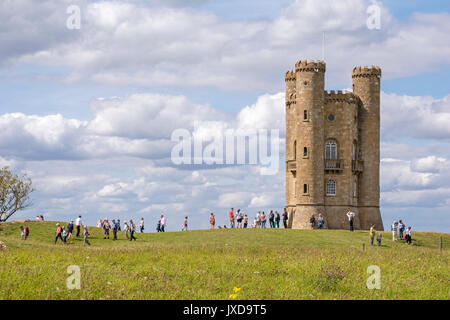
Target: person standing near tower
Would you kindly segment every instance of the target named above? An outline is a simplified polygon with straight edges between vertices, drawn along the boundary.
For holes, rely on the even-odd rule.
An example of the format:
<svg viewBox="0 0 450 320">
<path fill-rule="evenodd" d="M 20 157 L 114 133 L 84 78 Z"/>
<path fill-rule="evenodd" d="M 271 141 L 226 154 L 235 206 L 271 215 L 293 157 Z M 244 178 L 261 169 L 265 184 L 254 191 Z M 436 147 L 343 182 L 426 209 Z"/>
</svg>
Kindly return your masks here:
<svg viewBox="0 0 450 320">
<path fill-rule="evenodd" d="M 354 223 L 355 213 L 350 210 L 346 213 L 346 214 L 349 220 L 349 225 L 351 233 L 352 232 L 354 231 Z"/>
<path fill-rule="evenodd" d="M 82 223 L 81 219 L 81 215 L 79 215 L 77 219 L 75 221 L 75 225 L 77 230 L 76 237 L 79 237 L 80 235 L 80 230 Z"/>
<path fill-rule="evenodd" d="M 234 228 L 234 214 L 233 209 L 235 208 L 231 208 L 230 212 L 229 212 L 230 228 Z"/>
<path fill-rule="evenodd" d="M 287 229 L 288 213 L 286 208 L 284 208 L 283 216 L 282 214 L 284 228 Z"/>
</svg>

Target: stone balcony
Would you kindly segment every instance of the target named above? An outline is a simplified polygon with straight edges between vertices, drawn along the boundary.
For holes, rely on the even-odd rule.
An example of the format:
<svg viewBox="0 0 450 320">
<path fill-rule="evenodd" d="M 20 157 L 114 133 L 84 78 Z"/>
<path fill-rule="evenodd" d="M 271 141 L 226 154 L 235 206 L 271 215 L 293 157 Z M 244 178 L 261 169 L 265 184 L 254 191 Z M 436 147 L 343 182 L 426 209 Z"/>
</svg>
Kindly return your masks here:
<svg viewBox="0 0 450 320">
<path fill-rule="evenodd" d="M 344 169 L 344 164 L 343 159 L 326 159 L 325 158 L 324 163 L 325 170 L 329 170 L 340 171 Z"/>
<path fill-rule="evenodd" d="M 363 172 L 364 166 L 364 161 L 362 160 L 352 160 L 352 170 L 354 173 L 358 173 Z"/>
<path fill-rule="evenodd" d="M 294 160 L 290 160 L 292 161 L 287 161 L 287 167 L 289 171 L 291 171 L 295 172 L 296 170 L 296 161 Z"/>
</svg>

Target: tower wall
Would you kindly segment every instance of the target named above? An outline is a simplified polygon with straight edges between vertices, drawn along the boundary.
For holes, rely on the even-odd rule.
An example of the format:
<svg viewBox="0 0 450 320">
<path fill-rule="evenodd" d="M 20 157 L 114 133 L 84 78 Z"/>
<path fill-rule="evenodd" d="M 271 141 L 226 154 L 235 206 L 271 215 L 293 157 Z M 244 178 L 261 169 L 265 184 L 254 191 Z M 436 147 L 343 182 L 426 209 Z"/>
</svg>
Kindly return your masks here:
<svg viewBox="0 0 450 320">
<path fill-rule="evenodd" d="M 359 67 L 353 69 L 352 75 L 353 89 L 353 93 L 360 98 L 359 112 L 360 138 L 360 151 L 364 165 L 364 169 L 359 176 L 359 199 L 358 203 L 361 227 L 363 229 L 369 229 L 372 224 L 379 230 L 383 230 L 383 226 L 379 207 L 380 191 L 379 175 L 380 157 L 380 89 L 381 69 L 377 67 L 368 68 L 367 66 L 363 68 Z"/>
<path fill-rule="evenodd" d="M 295 212 L 292 216 L 292 228 L 308 228 L 311 215 L 325 214 L 324 205 L 324 148 L 322 147 L 324 134 L 323 112 L 324 102 L 324 85 L 325 63 L 320 61 L 298 61 L 295 67 L 296 89 L 296 137 L 297 154 L 296 161 L 296 205 Z M 307 147 L 307 155 L 304 155 L 304 148 Z M 304 116 L 306 110 L 307 116 L 306 120 Z M 306 184 L 306 190 L 303 189 Z"/>
<path fill-rule="evenodd" d="M 285 153 L 286 161 L 286 204 L 290 211 L 294 208 L 296 203 L 295 192 L 295 178 L 296 172 L 290 170 L 290 163 L 295 163 L 295 158 L 294 141 L 296 141 L 296 80 L 294 71 L 288 71 L 285 75 L 286 90 L 285 94 L 286 108 L 286 155 Z"/>
<path fill-rule="evenodd" d="M 339 166 L 339 170 L 334 170 L 325 168 L 325 192 L 325 208 L 327 216 L 327 228 L 336 229 L 346 229 L 349 225 L 346 214 L 349 209 L 356 213 L 354 224 L 355 228 L 360 229 L 358 209 L 358 194 L 354 195 L 354 182 L 357 176 L 352 168 L 352 146 L 358 139 L 358 97 L 351 93 L 347 93 L 331 91 L 325 93 L 324 122 L 324 133 L 325 137 L 324 142 L 333 141 L 337 143 L 337 158 Z M 329 180 L 336 180 L 336 195 L 326 195 L 326 185 Z"/>
</svg>

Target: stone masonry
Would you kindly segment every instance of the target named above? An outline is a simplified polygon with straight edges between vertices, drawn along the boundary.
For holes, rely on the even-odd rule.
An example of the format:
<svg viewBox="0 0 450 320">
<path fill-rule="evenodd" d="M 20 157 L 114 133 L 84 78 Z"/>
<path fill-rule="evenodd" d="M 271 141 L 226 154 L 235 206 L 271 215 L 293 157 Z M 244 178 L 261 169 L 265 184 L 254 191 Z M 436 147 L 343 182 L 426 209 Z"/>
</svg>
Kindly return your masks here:
<svg viewBox="0 0 450 320">
<path fill-rule="evenodd" d="M 288 71 L 285 76 L 286 86 L 286 206 L 290 214 L 289 227 L 305 229 L 311 228 L 309 222 L 311 216 L 324 215 L 326 229 L 347 229 L 349 224 L 346 214 L 349 209 L 356 213 L 355 224 L 356 229 L 368 229 L 374 224 L 377 230 L 384 230 L 379 207 L 380 119 L 380 85 L 381 71 L 379 67 L 355 67 L 352 72 L 353 92 L 331 91 L 324 91 L 325 61 L 297 61 L 294 70 Z"/>
</svg>

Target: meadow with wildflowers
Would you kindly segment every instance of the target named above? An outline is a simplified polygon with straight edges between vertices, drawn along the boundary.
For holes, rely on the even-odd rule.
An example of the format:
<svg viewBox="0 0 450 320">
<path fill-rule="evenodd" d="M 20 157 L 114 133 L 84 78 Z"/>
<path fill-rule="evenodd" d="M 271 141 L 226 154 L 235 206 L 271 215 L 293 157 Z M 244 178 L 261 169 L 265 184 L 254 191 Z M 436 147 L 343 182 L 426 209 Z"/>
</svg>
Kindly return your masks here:
<svg viewBox="0 0 450 320">
<path fill-rule="evenodd" d="M 403 242 L 392 243 L 389 232 L 385 232 L 382 246 L 370 246 L 368 231 L 356 231 L 352 233 L 343 230 L 235 229 L 136 234 L 137 241 L 127 241 L 121 231 L 118 241 L 105 240 L 100 229 L 91 226 L 90 247 L 83 247 L 81 238 L 70 240 L 68 244 L 54 244 L 55 222 L 39 222 L 32 221 L 21 223 L 0 223 L 0 240 L 6 246 L 0 252 L 0 299 L 228 299 L 232 300 L 251 299 L 449 299 L 450 277 L 449 258 L 450 234 L 413 232 L 413 245 L 407 245 Z M 366 283 L 368 277 L 367 268 L 374 264 L 381 269 L 381 289 L 368 289 Z M 72 265 L 78 266 L 80 271 L 80 289 L 69 289 L 65 284 L 70 275 L 66 269 Z M 29 226 L 31 233 L 26 241 L 20 240 L 20 225 Z M 439 250 L 439 237 L 443 237 L 443 251 Z"/>
</svg>

